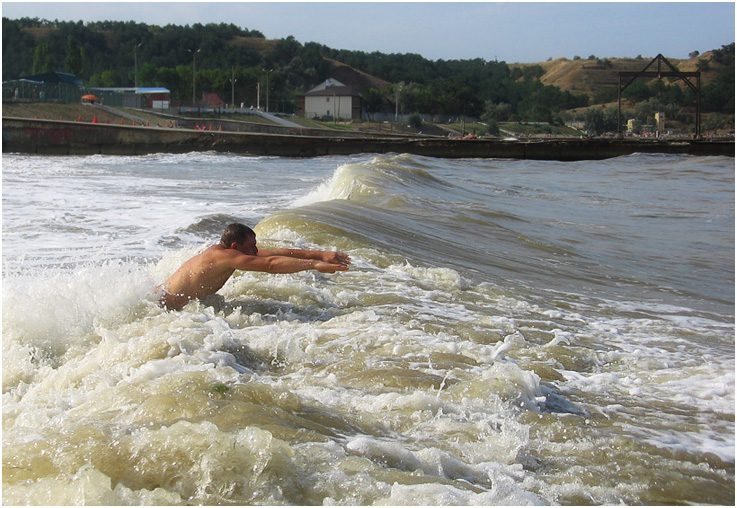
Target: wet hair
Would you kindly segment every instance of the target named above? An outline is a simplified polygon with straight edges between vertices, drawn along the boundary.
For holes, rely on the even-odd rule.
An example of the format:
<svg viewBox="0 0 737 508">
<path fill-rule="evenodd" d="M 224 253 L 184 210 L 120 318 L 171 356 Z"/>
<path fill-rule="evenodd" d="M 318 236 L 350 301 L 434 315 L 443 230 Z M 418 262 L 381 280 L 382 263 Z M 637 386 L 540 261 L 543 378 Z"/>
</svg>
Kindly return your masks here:
<svg viewBox="0 0 737 508">
<path fill-rule="evenodd" d="M 239 243 L 250 238 L 255 238 L 256 235 L 254 231 L 249 227 L 239 223 L 232 223 L 226 227 L 221 237 L 220 244 L 226 248 L 230 248 L 230 245 L 234 242 Z"/>
</svg>

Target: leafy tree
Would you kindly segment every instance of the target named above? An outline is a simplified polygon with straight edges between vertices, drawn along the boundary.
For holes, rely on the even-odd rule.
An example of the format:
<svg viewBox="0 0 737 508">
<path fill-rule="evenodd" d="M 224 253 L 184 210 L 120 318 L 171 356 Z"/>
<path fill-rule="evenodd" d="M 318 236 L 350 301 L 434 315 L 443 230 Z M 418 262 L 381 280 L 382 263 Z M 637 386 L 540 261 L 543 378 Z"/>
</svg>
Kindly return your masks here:
<svg viewBox="0 0 737 508">
<path fill-rule="evenodd" d="M 322 50 L 323 46 L 313 42 L 310 42 L 304 45 L 300 54 L 302 60 L 303 68 L 310 72 L 315 78 L 312 83 L 323 81 L 328 77 L 329 66 L 328 63 L 322 56 Z"/>
<path fill-rule="evenodd" d="M 44 43 L 37 46 L 34 53 L 33 66 L 33 74 L 39 74 L 51 72 L 53 71 L 50 49 L 48 44 Z"/>
<path fill-rule="evenodd" d="M 706 111 L 718 111 L 730 114 L 734 114 L 735 108 L 735 42 L 716 50 L 712 51 L 711 62 L 721 66 L 715 80 L 704 88 L 702 95 L 704 107 Z"/>
<path fill-rule="evenodd" d="M 493 121 L 504 121 L 508 120 L 512 112 L 512 108 L 511 105 L 504 103 L 497 104 L 491 101 L 486 101 L 484 108 L 484 112 L 481 117 L 482 121 L 489 123 Z"/>
<path fill-rule="evenodd" d="M 727 66 L 734 64 L 735 56 L 735 44 L 734 42 L 730 44 L 722 46 L 722 48 L 713 50 L 711 60 L 716 63 Z"/>
<path fill-rule="evenodd" d="M 676 84 L 666 85 L 660 80 L 657 80 L 651 88 L 652 97 L 665 104 L 672 104 L 682 106 L 688 104 L 693 104 L 693 102 L 685 100 L 684 92 L 682 87 Z"/>
<path fill-rule="evenodd" d="M 585 130 L 591 134 L 600 135 L 609 132 L 617 132 L 617 125 L 618 111 L 616 107 L 609 108 L 605 111 L 597 107 L 586 111 L 584 126 Z"/>
<path fill-rule="evenodd" d="M 495 120 L 490 120 L 485 122 L 486 124 L 486 133 L 495 136 L 499 136 L 501 131 L 498 122 Z"/>
<path fill-rule="evenodd" d="M 543 76 L 545 72 L 542 66 L 538 65 L 534 65 L 532 66 L 527 66 L 523 68 L 519 67 L 515 67 L 511 74 L 511 78 L 515 80 L 521 78 L 526 79 L 538 79 Z"/>
<path fill-rule="evenodd" d="M 624 98 L 633 102 L 641 102 L 647 100 L 652 96 L 652 92 L 645 82 L 641 79 L 636 79 L 621 93 Z"/>
<path fill-rule="evenodd" d="M 500 134 L 499 121 L 507 120 L 511 114 L 511 106 L 508 104 L 496 104 L 491 101 L 486 101 L 481 119 L 487 125 L 486 129 L 486 133 L 497 136 Z"/>
<path fill-rule="evenodd" d="M 363 101 L 364 107 L 369 114 L 380 112 L 382 110 L 383 102 L 383 95 L 378 89 L 374 88 L 370 88 L 363 96 Z"/>
<path fill-rule="evenodd" d="M 33 65 L 33 60 L 36 46 L 36 42 L 32 36 L 22 30 L 23 25 L 25 21 L 31 21 L 27 18 L 16 21 L 3 17 L 2 22 L 2 47 L 3 55 L 2 59 L 3 73 L 3 80 L 21 77 L 32 73 Z"/>
<path fill-rule="evenodd" d="M 615 133 L 619 131 L 618 125 L 619 112 L 617 107 L 610 107 L 605 110 L 604 118 L 605 122 L 605 132 L 610 132 Z"/>
<path fill-rule="evenodd" d="M 435 106 L 433 97 L 428 87 L 426 86 L 415 83 L 408 83 L 402 88 L 401 97 L 401 103 L 405 111 L 433 111 Z"/>
<path fill-rule="evenodd" d="M 639 120 L 644 124 L 651 124 L 656 113 L 661 112 L 665 113 L 666 118 L 688 124 L 693 123 L 693 114 L 683 110 L 682 108 L 675 104 L 666 104 L 654 97 L 636 105 L 633 111 L 633 117 Z"/>
<path fill-rule="evenodd" d="M 139 84 L 144 86 L 155 85 L 161 86 L 170 90 L 173 97 L 181 98 L 183 94 L 180 88 L 181 77 L 176 68 L 164 67 L 156 69 L 151 64 L 144 64 L 144 66 L 139 72 Z"/>
<path fill-rule="evenodd" d="M 605 131 L 604 113 L 600 108 L 596 107 L 597 108 L 592 108 L 586 111 L 584 124 L 584 128 L 589 134 L 600 135 Z"/>
<path fill-rule="evenodd" d="M 91 77 L 89 81 L 89 86 L 100 87 L 114 87 L 119 83 L 119 79 L 115 72 L 110 70 L 101 72 L 101 74 L 96 74 Z"/>
<path fill-rule="evenodd" d="M 160 70 L 161 71 L 168 68 L 163 68 L 157 69 L 156 66 L 149 62 L 147 62 L 139 66 L 138 73 L 138 80 L 139 86 L 151 86 L 155 84 L 159 83 L 158 75 Z"/>
<path fill-rule="evenodd" d="M 615 101 L 618 99 L 618 91 L 616 87 L 609 87 L 607 88 L 602 88 L 596 92 L 593 98 L 593 103 L 598 104 L 603 104 Z"/>
<path fill-rule="evenodd" d="M 81 75 L 84 68 L 84 51 L 75 38 L 70 35 L 67 40 L 66 50 L 65 69 L 68 72 L 75 75 Z"/>
<path fill-rule="evenodd" d="M 291 35 L 278 41 L 274 50 L 268 55 L 267 60 L 271 65 L 287 66 L 298 54 L 302 47 L 300 43 Z"/>
</svg>

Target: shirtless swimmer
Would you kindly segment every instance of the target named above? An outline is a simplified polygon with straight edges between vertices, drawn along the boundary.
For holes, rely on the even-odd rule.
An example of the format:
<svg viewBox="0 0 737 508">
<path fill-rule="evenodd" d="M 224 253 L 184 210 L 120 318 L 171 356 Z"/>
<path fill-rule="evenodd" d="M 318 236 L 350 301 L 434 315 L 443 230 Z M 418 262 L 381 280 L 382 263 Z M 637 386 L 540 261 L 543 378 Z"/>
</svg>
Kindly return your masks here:
<svg viewBox="0 0 737 508">
<path fill-rule="evenodd" d="M 256 234 L 250 227 L 235 222 L 226 227 L 219 244 L 214 245 L 185 262 L 169 279 L 156 288 L 155 292 L 163 306 L 171 310 L 181 310 L 190 300 L 203 298 L 215 293 L 223 286 L 236 270 L 264 272 L 273 274 L 290 273 L 313 269 L 323 273 L 333 273 L 347 270 L 351 261 L 348 255 L 341 252 L 282 249 L 259 250 L 256 245 Z"/>
</svg>

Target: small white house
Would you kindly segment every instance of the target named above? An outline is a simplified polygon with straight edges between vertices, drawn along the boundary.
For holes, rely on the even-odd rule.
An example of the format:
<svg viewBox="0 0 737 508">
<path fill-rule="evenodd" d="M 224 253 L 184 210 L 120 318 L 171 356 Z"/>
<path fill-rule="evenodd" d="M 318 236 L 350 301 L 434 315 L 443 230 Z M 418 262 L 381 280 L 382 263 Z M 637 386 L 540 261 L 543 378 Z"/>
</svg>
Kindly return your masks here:
<svg viewBox="0 0 737 508">
<path fill-rule="evenodd" d="M 362 95 L 353 88 L 331 78 L 305 93 L 297 98 L 298 114 L 307 118 L 330 120 L 338 119 L 343 120 L 360 119 L 362 110 Z"/>
</svg>

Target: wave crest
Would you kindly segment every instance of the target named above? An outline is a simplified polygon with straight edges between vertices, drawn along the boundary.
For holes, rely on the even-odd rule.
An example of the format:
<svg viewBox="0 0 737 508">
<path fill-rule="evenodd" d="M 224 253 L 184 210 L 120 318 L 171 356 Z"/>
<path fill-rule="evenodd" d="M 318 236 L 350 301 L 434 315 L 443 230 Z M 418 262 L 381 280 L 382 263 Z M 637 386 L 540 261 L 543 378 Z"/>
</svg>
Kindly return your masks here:
<svg viewBox="0 0 737 508">
<path fill-rule="evenodd" d="M 292 207 L 298 207 L 307 206 L 315 203 L 334 200 L 355 200 L 385 198 L 392 196 L 421 194 L 423 187 L 429 186 L 442 188 L 448 185 L 420 167 L 414 167 L 408 164 L 407 158 L 400 155 L 393 157 L 377 157 L 366 163 L 358 163 L 344 164 L 338 167 L 330 178 L 321 183 L 318 187 L 293 202 Z"/>
</svg>

